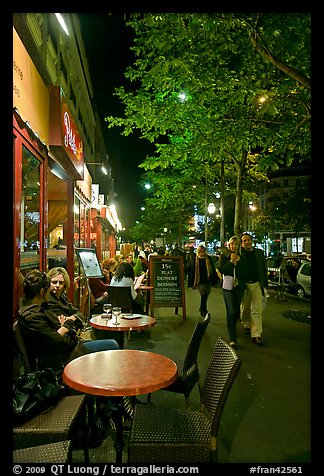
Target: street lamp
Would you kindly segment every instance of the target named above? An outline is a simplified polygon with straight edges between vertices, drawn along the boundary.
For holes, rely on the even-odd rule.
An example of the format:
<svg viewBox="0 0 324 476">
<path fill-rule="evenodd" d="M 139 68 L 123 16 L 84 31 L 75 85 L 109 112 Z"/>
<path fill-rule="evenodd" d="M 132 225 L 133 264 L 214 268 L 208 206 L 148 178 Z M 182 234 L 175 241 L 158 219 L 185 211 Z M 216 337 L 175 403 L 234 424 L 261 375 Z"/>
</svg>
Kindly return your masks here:
<svg viewBox="0 0 324 476">
<path fill-rule="evenodd" d="M 103 162 L 87 162 L 86 165 L 97 165 L 101 166 L 101 168 L 102 172 L 106 175 L 108 175 L 108 171 L 107 170 L 103 164 Z"/>
<path fill-rule="evenodd" d="M 251 200 L 249 203 L 249 216 L 251 221 L 249 221 L 251 222 L 247 225 L 251 225 L 251 231 L 253 231 L 254 225 L 253 214 L 256 209 L 256 206 L 254 206 Z M 248 226 L 249 229 L 250 226 Z"/>
<path fill-rule="evenodd" d="M 209 203 L 209 205 L 207 207 L 205 217 L 205 246 L 207 250 L 208 244 L 208 220 L 207 211 L 210 215 L 216 212 L 216 207 L 214 203 Z"/>
</svg>

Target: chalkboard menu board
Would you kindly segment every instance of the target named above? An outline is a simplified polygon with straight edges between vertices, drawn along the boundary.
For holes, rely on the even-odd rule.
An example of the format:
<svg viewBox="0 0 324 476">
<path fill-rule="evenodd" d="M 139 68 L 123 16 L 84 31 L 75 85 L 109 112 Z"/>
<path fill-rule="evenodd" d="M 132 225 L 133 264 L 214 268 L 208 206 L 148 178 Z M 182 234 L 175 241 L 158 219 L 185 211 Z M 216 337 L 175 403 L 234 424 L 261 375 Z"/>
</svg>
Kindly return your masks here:
<svg viewBox="0 0 324 476">
<path fill-rule="evenodd" d="M 175 307 L 177 315 L 179 306 L 183 308 L 183 319 L 186 318 L 184 285 L 184 265 L 182 256 L 150 256 L 149 262 L 150 272 L 150 284 L 153 288 L 151 295 L 151 313 L 154 313 L 154 307 Z"/>
</svg>

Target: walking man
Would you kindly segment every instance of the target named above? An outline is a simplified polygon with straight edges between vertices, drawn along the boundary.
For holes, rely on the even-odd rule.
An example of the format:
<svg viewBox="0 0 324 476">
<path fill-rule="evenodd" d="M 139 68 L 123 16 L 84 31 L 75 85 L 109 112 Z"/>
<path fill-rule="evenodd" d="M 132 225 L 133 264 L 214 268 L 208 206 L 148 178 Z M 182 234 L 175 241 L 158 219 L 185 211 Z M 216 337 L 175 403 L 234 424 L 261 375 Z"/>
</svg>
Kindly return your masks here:
<svg viewBox="0 0 324 476">
<path fill-rule="evenodd" d="M 268 279 L 266 262 L 264 254 L 262 250 L 253 247 L 252 236 L 248 233 L 243 233 L 241 237 L 242 254 L 245 258 L 246 268 L 246 288 L 241 305 L 241 317 L 246 333 L 251 335 L 252 342 L 256 344 L 261 344 L 262 326 L 263 297 L 266 293 L 266 289 L 268 285 Z"/>
</svg>

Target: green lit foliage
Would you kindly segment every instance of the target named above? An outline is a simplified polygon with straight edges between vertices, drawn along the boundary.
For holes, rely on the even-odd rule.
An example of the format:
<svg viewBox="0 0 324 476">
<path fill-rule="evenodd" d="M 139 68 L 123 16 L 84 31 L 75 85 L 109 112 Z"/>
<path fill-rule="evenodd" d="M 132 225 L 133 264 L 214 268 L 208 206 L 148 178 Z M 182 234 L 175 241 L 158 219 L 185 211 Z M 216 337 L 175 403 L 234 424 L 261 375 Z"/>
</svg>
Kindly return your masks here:
<svg viewBox="0 0 324 476">
<path fill-rule="evenodd" d="M 292 163 L 293 158 L 308 159 L 310 152 L 310 14 L 288 14 L 168 13 L 132 14 L 128 24 L 134 31 L 134 64 L 127 68 L 125 76 L 133 85 L 127 92 L 124 87 L 116 88 L 116 94 L 124 106 L 124 117 L 107 117 L 108 127 L 121 126 L 124 136 L 139 130 L 142 138 L 154 143 L 156 153 L 140 164 L 150 177 L 154 174 L 154 207 L 183 212 L 192 208 L 194 199 L 203 204 L 204 187 L 219 177 L 220 162 L 225 159 L 225 180 L 228 185 L 227 193 L 236 194 L 234 233 L 240 232 L 242 202 L 244 194 L 254 190 L 258 182 L 266 180 L 267 172 Z M 192 189 L 193 184 L 199 184 L 194 195 Z"/>
</svg>

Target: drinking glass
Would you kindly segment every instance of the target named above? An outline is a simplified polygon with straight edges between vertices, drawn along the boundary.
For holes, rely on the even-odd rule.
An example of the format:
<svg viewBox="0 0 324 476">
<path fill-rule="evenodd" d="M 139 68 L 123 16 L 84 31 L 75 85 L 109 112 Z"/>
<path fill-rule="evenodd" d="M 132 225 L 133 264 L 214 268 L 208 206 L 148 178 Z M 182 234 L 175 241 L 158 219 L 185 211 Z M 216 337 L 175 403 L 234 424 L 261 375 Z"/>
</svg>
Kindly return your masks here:
<svg viewBox="0 0 324 476">
<path fill-rule="evenodd" d="M 112 310 L 113 315 L 115 316 L 115 320 L 114 325 L 119 325 L 118 321 L 118 317 L 121 313 L 121 307 L 113 307 Z"/>
<path fill-rule="evenodd" d="M 112 304 L 110 303 L 105 303 L 103 306 L 104 315 L 103 317 L 105 320 L 107 326 L 107 320 L 111 318 L 111 314 Z"/>
</svg>

